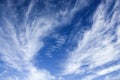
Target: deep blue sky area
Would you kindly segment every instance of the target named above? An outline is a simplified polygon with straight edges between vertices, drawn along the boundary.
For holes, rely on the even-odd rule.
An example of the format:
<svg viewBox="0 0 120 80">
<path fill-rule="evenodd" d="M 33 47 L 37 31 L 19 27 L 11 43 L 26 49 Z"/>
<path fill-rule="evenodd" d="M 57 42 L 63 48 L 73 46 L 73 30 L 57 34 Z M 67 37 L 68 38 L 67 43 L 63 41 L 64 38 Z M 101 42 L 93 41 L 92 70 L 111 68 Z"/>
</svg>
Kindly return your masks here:
<svg viewBox="0 0 120 80">
<path fill-rule="evenodd" d="M 120 22 L 120 0 L 0 0 L 0 80 L 120 80 Z"/>
<path fill-rule="evenodd" d="M 67 54 L 66 50 L 73 50 L 76 46 L 77 48 L 77 40 L 75 41 L 73 40 L 76 35 L 79 31 L 83 32 L 83 30 L 91 29 L 90 28 L 90 27 L 92 23 L 92 22 L 89 17 L 92 15 L 93 15 L 94 12 L 100 3 L 102 1 L 98 0 L 92 0 L 94 1 L 90 1 L 89 6 L 85 7 L 84 9 L 80 10 L 76 13 L 75 14 L 70 22 L 71 23 L 65 24 L 67 25 L 62 25 L 58 28 L 56 28 L 54 32 L 53 32 L 49 35 L 43 39 L 43 41 L 45 45 L 39 52 L 36 57 L 37 57 L 38 61 L 37 63 L 38 67 L 40 66 L 44 68 L 50 69 L 51 70 L 53 74 L 58 74 L 55 72 L 59 72 L 59 70 L 61 70 L 59 66 L 59 62 L 60 63 L 65 60 L 67 56 L 66 54 Z M 62 44 L 57 43 L 57 39 L 53 37 L 52 38 L 52 34 L 54 36 L 56 34 L 60 35 L 58 37 L 58 38 L 64 36 L 65 38 L 65 42 Z M 59 10 L 59 4 L 58 6 L 57 3 L 58 2 L 60 1 L 54 2 L 52 3 L 55 3 L 58 7 Z M 76 4 L 74 2 L 73 3 L 72 1 L 71 6 Z M 75 24 L 80 23 L 80 25 L 78 26 Z M 51 55 L 51 57 L 47 55 L 47 54 Z M 54 46 L 55 46 L 55 48 L 51 48 Z M 76 27 L 77 29 L 75 32 Z M 40 59 L 40 63 L 39 61 Z M 82 37 L 82 34 L 81 35 Z M 41 64 L 38 64 L 39 63 Z"/>
</svg>

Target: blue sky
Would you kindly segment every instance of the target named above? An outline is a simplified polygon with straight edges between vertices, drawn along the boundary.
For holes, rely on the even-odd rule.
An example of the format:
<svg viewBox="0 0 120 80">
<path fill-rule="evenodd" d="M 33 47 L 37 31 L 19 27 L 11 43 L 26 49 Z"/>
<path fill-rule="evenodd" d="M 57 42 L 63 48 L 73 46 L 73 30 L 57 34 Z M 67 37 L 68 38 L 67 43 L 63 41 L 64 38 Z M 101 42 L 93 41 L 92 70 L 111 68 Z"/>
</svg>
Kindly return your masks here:
<svg viewBox="0 0 120 80">
<path fill-rule="evenodd" d="M 0 0 L 0 80 L 120 80 L 120 0 Z"/>
</svg>

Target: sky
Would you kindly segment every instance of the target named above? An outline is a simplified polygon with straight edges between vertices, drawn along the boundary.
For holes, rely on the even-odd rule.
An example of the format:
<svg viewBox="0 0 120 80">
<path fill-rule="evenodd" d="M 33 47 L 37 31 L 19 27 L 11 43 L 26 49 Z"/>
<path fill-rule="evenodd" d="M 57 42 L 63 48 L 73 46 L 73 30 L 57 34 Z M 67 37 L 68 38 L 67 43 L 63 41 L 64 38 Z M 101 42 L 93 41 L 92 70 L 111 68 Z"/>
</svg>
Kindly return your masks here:
<svg viewBox="0 0 120 80">
<path fill-rule="evenodd" d="M 120 0 L 0 0 L 0 80 L 120 80 Z"/>
</svg>

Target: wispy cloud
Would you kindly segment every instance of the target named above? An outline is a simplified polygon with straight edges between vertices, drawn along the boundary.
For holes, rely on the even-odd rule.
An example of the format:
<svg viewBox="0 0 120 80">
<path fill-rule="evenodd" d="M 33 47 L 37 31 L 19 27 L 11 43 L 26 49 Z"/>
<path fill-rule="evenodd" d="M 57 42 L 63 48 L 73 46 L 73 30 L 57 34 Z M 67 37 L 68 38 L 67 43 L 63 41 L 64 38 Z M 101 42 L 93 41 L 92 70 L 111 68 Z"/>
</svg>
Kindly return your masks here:
<svg viewBox="0 0 120 80">
<path fill-rule="evenodd" d="M 56 79 L 55 76 L 51 75 L 52 74 L 48 71 L 43 69 L 39 69 L 35 67 L 31 61 L 37 53 L 44 45 L 43 41 L 42 43 L 42 38 L 43 38 L 53 31 L 56 26 L 64 24 L 63 23 L 63 22 L 66 23 L 70 21 L 70 17 L 72 17 L 77 10 L 78 8 L 80 11 L 80 6 L 77 4 L 80 3 L 82 4 L 82 0 L 77 0 L 74 7 L 73 6 L 72 10 L 66 12 L 64 11 L 60 13 L 61 12 L 59 12 L 53 16 L 47 15 L 47 16 L 43 14 L 43 16 L 36 16 L 40 13 L 36 13 L 37 15 L 31 20 L 30 16 L 32 12 L 36 2 L 32 0 L 31 1 L 28 7 L 24 9 L 24 7 L 21 8 L 20 6 L 24 4 L 25 1 L 20 2 L 18 1 L 17 0 L 16 5 L 13 3 L 11 3 L 15 1 L 5 1 L 8 3 L 1 5 L 5 8 L 1 10 L 5 14 L 1 14 L 2 18 L 0 19 L 1 23 L 0 28 L 0 54 L 1 60 L 6 64 L 3 64 L 4 68 L 5 68 L 4 72 L 0 74 L 0 79 L 3 80 L 44 80 L 54 80 Z M 62 40 L 60 40 L 56 43 L 61 44 L 61 42 L 64 42 L 64 39 L 60 38 Z M 58 14 L 62 15 L 61 21 L 59 21 L 59 19 Z M 59 80 L 65 80 L 61 77 L 59 77 Z M 66 15 L 70 13 L 70 15 L 68 16 Z M 18 8 L 18 13 L 17 11 Z M 11 16 L 8 16 L 9 15 Z"/>
<path fill-rule="evenodd" d="M 89 80 L 90 79 L 91 80 L 100 76 L 106 75 L 114 71 L 116 71 L 120 69 L 120 65 L 116 65 L 114 66 L 113 66 L 103 69 L 100 71 L 95 72 L 95 74 L 93 75 L 89 75 L 83 78 L 83 80 Z M 108 80 L 112 79 L 112 78 L 108 77 L 107 75 L 105 78 L 107 80 Z M 116 79 L 120 79 L 116 76 L 115 78 L 113 77 L 113 80 L 114 79 L 118 80 Z M 120 75 L 119 72 L 118 75 Z"/>
<path fill-rule="evenodd" d="M 52 21 L 48 21 L 45 19 L 40 19 L 39 21 L 33 22 L 33 23 L 30 27 L 29 24 L 23 25 L 25 24 L 21 25 L 26 27 L 24 27 L 25 31 L 24 30 L 17 34 L 16 31 L 15 27 L 14 26 L 11 22 L 6 19 L 5 18 L 5 23 L 6 25 L 1 27 L 0 30 L 1 28 L 0 42 L 1 40 L 0 44 L 1 44 L 0 48 L 1 56 L 2 60 L 6 62 L 6 63 L 10 68 L 10 69 L 12 68 L 18 70 L 16 71 L 21 71 L 19 72 L 22 76 L 22 74 L 25 70 L 25 73 L 23 74 L 27 75 L 23 77 L 23 78 L 23 80 L 28 80 L 28 79 L 31 80 L 35 79 L 36 80 L 43 79 L 41 80 L 46 80 L 50 79 L 49 80 L 53 79 L 52 75 L 49 72 L 42 70 L 39 71 L 34 65 L 30 62 L 34 56 L 39 50 L 43 45 L 43 44 L 40 40 L 42 37 L 43 36 L 47 35 L 48 33 L 46 34 L 47 31 L 51 30 L 52 26 Z M 13 75 L 9 77 L 8 78 L 11 80 L 18 80 L 22 77 L 18 78 L 14 72 L 12 73 L 17 77 L 12 77 Z M 24 79 L 24 78 L 24 77 L 28 77 L 26 78 Z M 45 21 L 45 22 L 42 21 L 46 20 Z M 6 80 L 7 78 L 7 77 L 5 78 Z M 43 24 L 45 25 L 40 25 Z M 39 76 L 40 75 L 42 76 Z"/>
<path fill-rule="evenodd" d="M 88 30 L 84 32 L 83 37 L 84 35 L 83 39 L 80 39 L 78 43 L 78 46 L 74 51 L 70 52 L 69 56 L 66 62 L 66 66 L 64 72 L 64 74 L 68 75 L 69 74 L 77 74 L 81 75 L 86 74 L 88 75 L 88 80 L 91 80 L 102 75 L 108 74 L 109 73 L 115 71 L 119 69 L 119 65 L 107 67 L 103 67 L 106 65 L 108 65 L 112 62 L 118 61 L 120 57 L 120 52 L 119 48 L 120 42 L 120 24 L 119 26 L 120 20 L 118 19 L 120 16 L 120 7 L 119 5 L 120 1 L 118 0 L 115 1 L 115 5 L 111 9 L 109 13 L 108 10 L 110 7 L 109 5 L 111 4 L 112 6 L 112 1 L 105 0 L 107 1 L 104 2 L 103 0 L 102 2 L 96 10 L 93 16 L 93 23 L 91 29 Z M 97 75 L 96 77 L 96 74 L 101 74 L 101 75 Z M 98 70 L 100 69 L 101 71 Z M 84 80 L 84 77 L 83 78 Z"/>
</svg>

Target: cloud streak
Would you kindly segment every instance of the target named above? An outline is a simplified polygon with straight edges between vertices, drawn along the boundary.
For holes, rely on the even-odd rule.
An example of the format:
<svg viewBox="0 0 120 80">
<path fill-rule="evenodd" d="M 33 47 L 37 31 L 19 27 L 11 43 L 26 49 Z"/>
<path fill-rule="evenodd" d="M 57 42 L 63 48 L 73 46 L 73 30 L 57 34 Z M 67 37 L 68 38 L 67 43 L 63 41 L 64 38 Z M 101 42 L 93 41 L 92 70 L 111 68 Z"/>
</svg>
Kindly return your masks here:
<svg viewBox="0 0 120 80">
<path fill-rule="evenodd" d="M 120 21 L 118 18 L 120 17 L 120 7 L 119 5 L 120 1 L 118 0 L 116 0 L 114 5 L 113 5 L 113 9 L 112 7 L 109 13 L 108 10 L 110 8 L 109 4 L 111 4 L 111 6 L 113 2 L 111 0 L 107 0 L 104 2 L 103 0 L 93 15 L 93 23 L 91 29 L 85 31 L 82 39 L 79 39 L 78 46 L 74 51 L 70 52 L 68 59 L 66 61 L 66 66 L 63 74 L 66 75 L 72 74 L 76 74 L 81 75 L 86 74 L 86 76 L 81 78 L 84 80 L 91 80 L 101 76 L 103 76 L 106 74 L 111 73 L 117 70 L 119 70 L 119 63 L 114 66 L 109 64 L 112 62 L 114 62 L 119 61 L 120 55 L 119 44 L 120 46 L 120 23 L 119 25 Z M 86 77 L 87 75 L 87 79 Z M 108 66 L 110 67 L 107 67 Z"/>
<path fill-rule="evenodd" d="M 16 1 L 17 2 L 11 1 L 4 1 L 6 2 L 1 5 L 0 3 L 0 7 L 1 7 L 2 5 L 3 9 L 0 8 L 2 12 L 0 21 L 0 60 L 3 61 L 3 65 L 4 69 L 2 73 L 0 73 L 0 80 L 42 80 L 56 80 L 56 77 L 53 75 L 48 71 L 44 69 L 39 69 L 35 66 L 33 65 L 32 60 L 34 57 L 38 52 L 44 45 L 44 44 L 42 41 L 43 38 L 53 31 L 55 27 L 62 25 L 69 22 L 70 21 L 69 19 L 75 14 L 78 9 L 80 10 L 80 6 L 77 4 L 79 3 L 83 4 L 81 0 L 77 0 L 77 1 L 73 7 L 72 10 L 67 11 L 67 12 L 63 11 L 60 13 L 59 11 L 56 15 L 56 12 L 53 17 L 52 12 L 51 15 L 46 15 L 49 13 L 43 14 L 42 13 L 46 12 L 50 12 L 48 11 L 41 11 L 41 13 L 40 13 L 33 12 L 35 7 L 36 3 L 40 2 L 36 0 L 32 0 L 28 3 L 24 0 L 20 1 L 22 2 Z M 28 6 L 27 7 L 24 5 L 25 1 Z M 63 80 L 62 76 L 61 78 L 60 76 L 59 80 Z M 37 14 L 35 16 L 31 13 Z M 41 16 L 39 16 L 39 14 L 43 15 Z M 64 17 L 59 17 L 61 15 Z M 49 5 L 47 10 L 49 9 Z M 70 12 L 70 15 L 66 15 L 69 14 Z M 16 5 L 14 4 L 15 2 L 16 4 Z M 58 20 L 61 19 L 61 21 Z"/>
<path fill-rule="evenodd" d="M 49 70 L 45 69 L 38 68 L 38 67 L 34 65 L 34 61 L 32 61 L 35 57 L 36 53 L 37 55 L 41 49 L 41 48 L 45 46 L 43 40 L 52 33 L 55 29 L 71 23 L 73 18 L 77 12 L 82 14 L 84 13 L 80 12 L 80 10 L 84 12 L 84 8 L 89 5 L 90 0 L 78 0 L 66 2 L 66 0 L 55 2 L 48 0 L 42 2 L 38 0 L 27 0 L 17 1 L 11 0 L 13 1 L 8 1 L 4 0 L 2 4 L 0 1 L 0 10 L 2 11 L 0 14 L 0 65 L 2 65 L 1 69 L 3 69 L 0 74 L 0 80 L 55 80 L 66 80 L 66 76 L 73 75 L 74 78 L 74 76 L 80 76 L 80 80 L 91 80 L 96 79 L 102 76 L 102 78 L 107 80 L 112 79 L 112 77 L 115 79 L 119 79 L 119 77 L 120 73 L 118 72 L 120 69 L 120 34 L 120 19 L 119 21 L 120 15 L 120 1 L 118 0 L 114 1 L 110 0 L 101 1 L 100 5 L 96 8 L 95 12 L 91 15 L 90 15 L 92 23 L 93 24 L 89 25 L 90 29 L 86 30 L 83 31 L 83 34 L 79 34 L 80 32 L 81 31 L 77 31 L 77 28 L 72 30 L 73 32 L 71 33 L 74 37 L 73 33 L 79 32 L 75 36 L 77 35 L 78 36 L 74 38 L 76 39 L 72 39 L 71 35 L 69 35 L 70 39 L 78 41 L 77 47 L 71 52 L 71 50 L 68 54 L 68 57 L 63 65 L 63 61 L 62 64 L 64 68 L 62 75 L 57 74 L 57 76 L 52 74 Z M 63 45 L 66 43 L 66 36 L 55 33 L 57 34 L 50 37 L 54 37 L 56 44 L 57 45 L 52 45 L 48 51 L 50 54 L 50 51 L 58 49 Z M 85 26 L 80 24 L 80 18 L 78 22 L 75 26 Z M 86 14 L 88 14 L 90 10 L 87 10 Z M 112 75 L 110 74 L 114 74 L 115 72 L 116 76 Z M 47 55 L 51 57 L 51 54 Z M 79 78 L 79 77 L 77 77 L 76 80 Z M 81 35 L 83 35 L 82 39 Z M 72 40 L 68 40 L 68 42 L 70 41 Z"/>
</svg>

